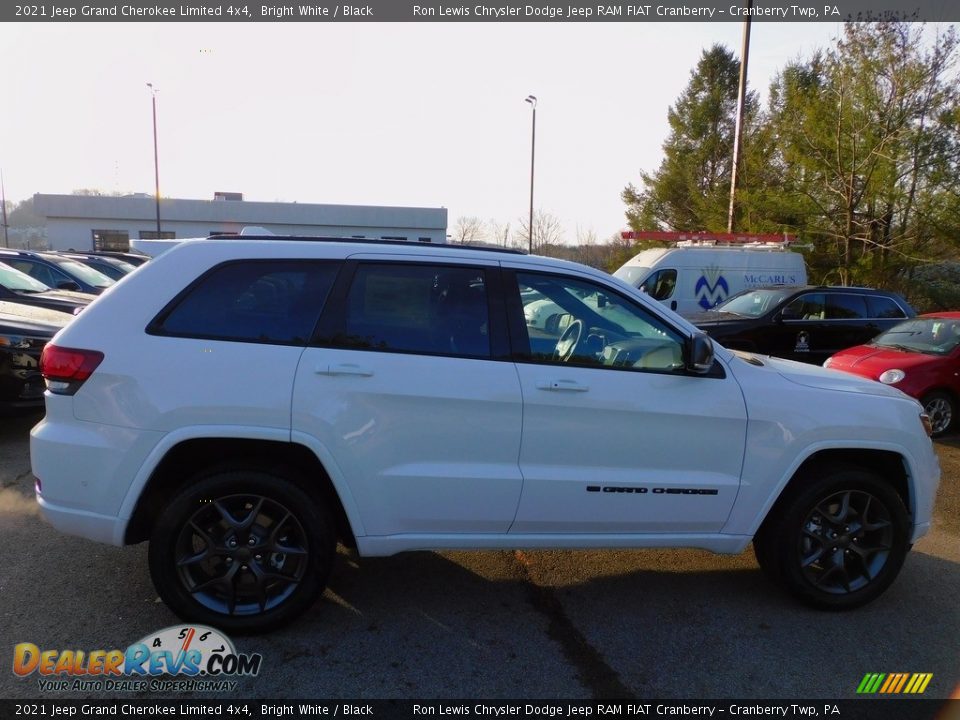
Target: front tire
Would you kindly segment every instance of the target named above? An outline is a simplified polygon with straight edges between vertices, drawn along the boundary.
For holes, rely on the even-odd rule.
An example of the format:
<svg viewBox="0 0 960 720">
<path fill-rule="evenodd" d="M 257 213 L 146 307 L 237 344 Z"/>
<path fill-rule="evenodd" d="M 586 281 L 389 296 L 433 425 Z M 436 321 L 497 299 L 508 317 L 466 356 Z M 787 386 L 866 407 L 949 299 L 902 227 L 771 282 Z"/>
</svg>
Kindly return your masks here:
<svg viewBox="0 0 960 720">
<path fill-rule="evenodd" d="M 152 580 L 162 600 L 182 619 L 209 625 L 231 632 L 252 633 L 269 631 L 294 619 L 313 604 L 324 588 L 335 556 L 335 537 L 331 515 L 288 478 L 260 471 L 222 471 L 197 479 L 176 496 L 161 513 L 151 535 L 148 556 Z"/>
<path fill-rule="evenodd" d="M 952 396 L 947 393 L 939 391 L 934 391 L 923 397 L 921 401 L 925 413 L 929 416 L 931 424 L 933 437 L 939 437 L 945 434 L 952 428 L 956 414 L 956 404 Z"/>
<path fill-rule="evenodd" d="M 852 468 L 813 470 L 800 479 L 774 508 L 755 539 L 755 549 L 764 572 L 803 602 L 818 609 L 841 610 L 856 608 L 872 601 L 887 589 L 899 573 L 909 547 L 909 517 L 900 496 L 883 478 L 871 472 Z"/>
</svg>

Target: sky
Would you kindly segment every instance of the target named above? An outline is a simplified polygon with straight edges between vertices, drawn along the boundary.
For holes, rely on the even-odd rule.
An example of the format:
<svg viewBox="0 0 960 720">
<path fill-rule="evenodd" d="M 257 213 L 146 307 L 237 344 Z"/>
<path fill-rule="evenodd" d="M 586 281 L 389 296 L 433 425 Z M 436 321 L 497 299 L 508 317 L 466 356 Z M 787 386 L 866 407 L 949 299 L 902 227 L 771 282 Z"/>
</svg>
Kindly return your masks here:
<svg viewBox="0 0 960 720">
<path fill-rule="evenodd" d="M 626 226 L 620 191 L 659 165 L 668 131 L 667 110 L 682 92 L 703 50 L 720 42 L 740 56 L 741 23 L 255 23 L 144 23 L 5 24 L 0 27 L 0 67 L 6 68 L 0 117 L 0 164 L 7 201 L 18 202 L 37 193 L 69 193 L 77 189 L 154 193 L 154 168 L 151 97 L 147 82 L 157 87 L 160 192 L 165 197 L 212 199 L 215 191 L 242 192 L 245 200 L 448 208 L 448 233 L 462 216 L 507 223 L 516 231 L 529 209 L 532 108 L 523 98 L 537 96 L 534 207 L 559 219 L 566 243 L 591 234 L 602 242 Z M 762 23 L 752 25 L 748 83 L 765 98 L 770 79 L 790 61 L 829 45 L 842 30 L 840 23 Z"/>
</svg>

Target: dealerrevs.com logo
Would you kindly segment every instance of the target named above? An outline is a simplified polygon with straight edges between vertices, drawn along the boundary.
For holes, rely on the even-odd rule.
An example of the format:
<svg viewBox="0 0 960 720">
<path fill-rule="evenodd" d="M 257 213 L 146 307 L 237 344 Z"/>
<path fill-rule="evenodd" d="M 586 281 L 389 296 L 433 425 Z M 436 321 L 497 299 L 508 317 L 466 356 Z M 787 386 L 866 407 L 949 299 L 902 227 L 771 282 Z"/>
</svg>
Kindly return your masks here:
<svg viewBox="0 0 960 720">
<path fill-rule="evenodd" d="M 263 658 L 259 653 L 248 654 L 238 653 L 232 641 L 216 629 L 200 625 L 169 627 L 147 636 L 123 650 L 71 650 L 43 649 L 32 643 L 19 643 L 14 647 L 13 673 L 23 679 L 36 674 L 40 692 L 59 691 L 106 691 L 110 692 L 171 691 L 233 691 L 239 683 L 235 678 L 255 676 L 259 673 Z"/>
</svg>

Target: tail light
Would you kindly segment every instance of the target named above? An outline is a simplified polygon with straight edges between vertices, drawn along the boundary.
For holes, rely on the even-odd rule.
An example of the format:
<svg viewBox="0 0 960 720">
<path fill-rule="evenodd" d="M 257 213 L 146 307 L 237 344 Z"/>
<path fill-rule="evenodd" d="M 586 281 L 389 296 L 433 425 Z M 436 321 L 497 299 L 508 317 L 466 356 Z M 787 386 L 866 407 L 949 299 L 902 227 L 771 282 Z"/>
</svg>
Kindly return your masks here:
<svg viewBox="0 0 960 720">
<path fill-rule="evenodd" d="M 59 347 L 53 344 L 47 344 L 42 351 L 40 362 L 40 370 L 46 381 L 47 388 L 51 393 L 66 395 L 73 395 L 92 374 L 104 358 L 104 353 L 97 351 Z"/>
</svg>

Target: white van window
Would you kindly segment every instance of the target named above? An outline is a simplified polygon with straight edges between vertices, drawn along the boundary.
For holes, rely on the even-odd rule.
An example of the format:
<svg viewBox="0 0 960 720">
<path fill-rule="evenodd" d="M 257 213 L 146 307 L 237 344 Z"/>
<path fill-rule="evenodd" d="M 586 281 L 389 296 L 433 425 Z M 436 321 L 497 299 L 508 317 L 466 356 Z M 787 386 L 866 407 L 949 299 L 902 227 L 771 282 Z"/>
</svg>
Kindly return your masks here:
<svg viewBox="0 0 960 720">
<path fill-rule="evenodd" d="M 614 277 L 620 279 L 634 287 L 638 287 L 640 279 L 646 276 L 650 269 L 649 267 L 639 266 L 624 265 L 614 273 Z"/>
<path fill-rule="evenodd" d="M 655 299 L 662 301 L 671 297 L 676 287 L 677 273 L 676 269 L 664 269 L 653 274 L 643 282 L 639 288 Z"/>
</svg>

